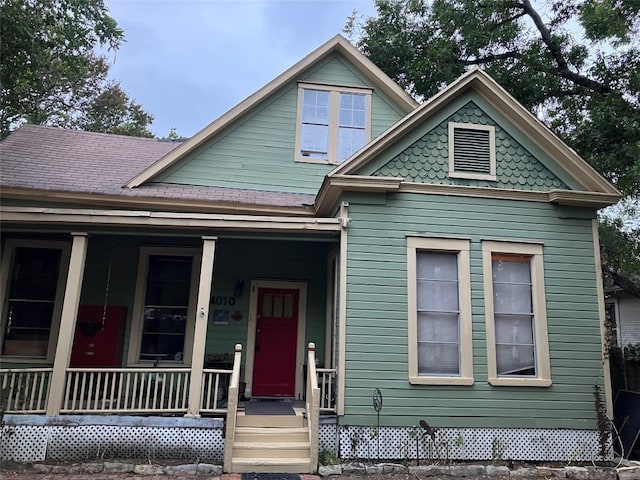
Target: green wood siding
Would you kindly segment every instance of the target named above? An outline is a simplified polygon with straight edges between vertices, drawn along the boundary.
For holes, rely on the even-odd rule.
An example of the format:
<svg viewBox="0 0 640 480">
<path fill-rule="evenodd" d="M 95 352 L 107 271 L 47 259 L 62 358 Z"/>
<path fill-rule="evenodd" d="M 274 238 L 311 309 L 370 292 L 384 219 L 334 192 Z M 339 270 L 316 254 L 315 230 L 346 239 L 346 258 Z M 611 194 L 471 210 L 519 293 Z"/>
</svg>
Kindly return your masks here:
<svg viewBox="0 0 640 480">
<path fill-rule="evenodd" d="M 294 162 L 294 148 L 296 132 L 297 92 L 297 82 L 291 82 L 258 107 L 251 111 L 207 144 L 155 179 L 162 182 L 284 192 L 315 193 L 319 188 L 324 177 L 335 165 Z M 372 83 L 340 55 L 334 54 L 297 80 L 301 81 L 360 87 L 373 87 Z M 402 111 L 382 93 L 374 90 L 372 101 L 372 136 L 376 136 L 402 117 Z"/>
<path fill-rule="evenodd" d="M 346 335 L 346 387 L 345 424 L 371 425 L 375 423 L 375 412 L 370 404 L 373 388 L 380 388 L 385 396 L 380 419 L 384 425 L 416 425 L 423 418 L 431 425 L 457 427 L 596 428 L 592 387 L 602 375 L 598 305 L 591 220 L 558 218 L 558 209 L 551 204 L 504 200 L 409 194 L 389 194 L 385 206 L 362 202 L 362 196 L 344 196 L 349 201 L 347 330 Z M 473 327 L 474 386 L 410 385 L 408 381 L 408 354 L 406 236 L 410 234 L 470 239 L 471 243 L 471 276 Z M 544 243 L 544 263 L 552 384 L 550 388 L 491 386 L 487 382 L 487 367 L 481 240 L 531 241 Z"/>
</svg>

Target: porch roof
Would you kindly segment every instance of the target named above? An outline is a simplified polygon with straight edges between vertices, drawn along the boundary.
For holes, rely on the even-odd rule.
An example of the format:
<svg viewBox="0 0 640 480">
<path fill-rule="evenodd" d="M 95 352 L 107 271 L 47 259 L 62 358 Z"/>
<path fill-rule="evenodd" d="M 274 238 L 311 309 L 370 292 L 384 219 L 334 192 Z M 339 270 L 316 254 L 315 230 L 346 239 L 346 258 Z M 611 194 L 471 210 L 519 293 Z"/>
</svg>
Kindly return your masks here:
<svg viewBox="0 0 640 480">
<path fill-rule="evenodd" d="M 149 183 L 134 189 L 122 187 L 127 181 L 177 147 L 181 143 L 161 140 L 80 131 L 32 125 L 24 125 L 15 131 L 0 144 L 0 156 L 2 163 L 0 182 L 4 197 L 26 198 L 31 190 L 47 194 L 57 192 L 77 195 L 59 195 L 58 201 L 86 201 L 92 198 L 109 198 L 134 204 L 149 199 L 172 199 L 187 204 L 191 202 L 212 202 L 221 204 L 269 207 L 304 208 L 314 205 L 315 195 L 162 183 Z"/>
</svg>

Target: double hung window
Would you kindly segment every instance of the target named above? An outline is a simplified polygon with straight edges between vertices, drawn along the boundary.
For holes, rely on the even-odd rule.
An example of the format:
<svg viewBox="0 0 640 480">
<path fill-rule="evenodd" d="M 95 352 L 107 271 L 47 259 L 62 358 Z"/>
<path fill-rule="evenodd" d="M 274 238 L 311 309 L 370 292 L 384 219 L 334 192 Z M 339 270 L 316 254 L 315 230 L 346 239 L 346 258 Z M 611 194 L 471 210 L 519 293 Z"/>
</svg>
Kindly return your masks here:
<svg viewBox="0 0 640 480">
<path fill-rule="evenodd" d="M 2 316 L 2 355 L 38 358 L 51 358 L 55 347 L 56 334 L 60 318 L 64 284 L 69 258 L 69 245 L 63 242 L 19 241 L 10 239 L 6 241 L 3 265 L 9 267 L 2 272 L 2 289 L 5 294 Z"/>
<path fill-rule="evenodd" d="M 546 386 L 551 384 L 547 336 L 544 289 L 542 250 L 542 245 L 486 241 L 483 244 L 483 258 L 485 281 L 485 300 L 487 332 L 488 370 L 489 382 L 494 385 L 531 385 Z"/>
<path fill-rule="evenodd" d="M 409 322 L 409 378 L 411 383 L 452 384 L 473 384 L 469 257 L 469 242 L 465 240 L 457 240 L 411 237 L 407 239 Z"/>
<path fill-rule="evenodd" d="M 129 362 L 134 363 L 138 361 L 174 361 L 183 362 L 188 355 L 191 343 L 190 337 L 193 333 L 193 311 L 195 299 L 197 274 L 199 270 L 199 257 L 193 250 L 144 248 L 141 253 L 134 316 L 138 337 L 130 349 Z"/>
<path fill-rule="evenodd" d="M 368 142 L 370 135 L 370 103 L 371 91 L 364 89 L 347 88 L 349 89 L 306 84 L 300 86 L 298 94 L 298 131 L 296 141 L 296 160 L 301 161 L 329 163 L 339 163 L 345 160 Z"/>
</svg>

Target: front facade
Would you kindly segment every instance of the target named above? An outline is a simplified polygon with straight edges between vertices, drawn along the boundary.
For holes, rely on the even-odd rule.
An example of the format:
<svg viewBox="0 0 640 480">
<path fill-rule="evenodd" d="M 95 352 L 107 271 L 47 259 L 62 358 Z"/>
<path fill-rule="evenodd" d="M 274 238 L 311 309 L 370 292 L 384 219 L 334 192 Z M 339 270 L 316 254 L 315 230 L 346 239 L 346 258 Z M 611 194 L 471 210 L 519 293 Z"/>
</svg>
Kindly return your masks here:
<svg viewBox="0 0 640 480">
<path fill-rule="evenodd" d="M 108 456 L 140 455 L 152 440 L 159 456 L 191 455 L 225 461 L 226 470 L 242 470 L 233 453 L 238 403 L 251 398 L 284 398 L 306 401 L 311 462 L 299 471 L 315 470 L 319 450 L 330 450 L 344 458 L 402 458 L 591 460 L 599 450 L 593 387 L 601 386 L 606 404 L 611 405 L 601 343 L 604 314 L 595 211 L 619 198 L 618 192 L 481 71 L 472 71 L 420 106 L 339 35 L 324 45 L 183 144 L 24 126 L 2 143 L 2 311 L 0 331 L 4 420 L 14 434 L 2 436 L 2 458 L 27 459 L 68 455 L 60 444 L 91 432 Z M 436 429 L 432 436 L 419 436 L 421 419 Z"/>
</svg>

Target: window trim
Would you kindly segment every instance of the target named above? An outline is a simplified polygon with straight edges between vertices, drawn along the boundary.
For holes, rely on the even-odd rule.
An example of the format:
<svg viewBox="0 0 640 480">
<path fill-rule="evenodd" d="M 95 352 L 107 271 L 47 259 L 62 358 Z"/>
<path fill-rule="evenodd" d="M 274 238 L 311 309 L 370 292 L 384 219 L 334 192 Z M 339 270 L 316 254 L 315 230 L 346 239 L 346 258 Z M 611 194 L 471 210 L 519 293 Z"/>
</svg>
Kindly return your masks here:
<svg viewBox="0 0 640 480">
<path fill-rule="evenodd" d="M 371 141 L 371 125 L 372 115 L 371 110 L 373 89 L 362 87 L 357 87 L 337 86 L 304 82 L 298 82 L 297 97 L 296 130 L 294 152 L 294 158 L 295 162 L 338 165 L 344 163 L 344 160 L 340 161 L 337 159 L 338 149 L 339 117 L 339 104 L 340 94 L 345 93 L 351 93 L 365 95 L 367 112 L 365 130 L 365 145 Z M 318 90 L 330 92 L 329 125 L 328 146 L 327 159 L 315 159 L 301 156 L 300 152 L 302 117 L 303 105 L 303 94 L 304 90 Z"/>
<path fill-rule="evenodd" d="M 17 247 L 56 249 L 61 251 L 55 298 L 46 357 L 14 355 L 1 355 L 4 360 L 13 359 L 22 363 L 42 363 L 43 359 L 47 362 L 53 362 L 58 338 L 65 290 L 70 259 L 71 243 L 63 241 L 19 239 L 15 238 L 9 238 L 5 242 L 2 258 L 2 268 L 0 278 L 0 287 L 3 294 L 0 309 L 0 350 L 4 341 L 5 327 L 5 311 L 9 294 L 8 290 L 10 275 L 13 269 L 15 251 Z"/>
<path fill-rule="evenodd" d="M 472 315 L 471 304 L 470 259 L 470 241 L 461 239 L 420 237 L 407 237 L 407 286 L 408 308 L 408 371 L 410 383 L 420 385 L 470 385 L 474 384 L 473 369 Z M 418 251 L 427 251 L 453 253 L 458 255 L 458 286 L 460 313 L 459 317 L 460 339 L 460 376 L 434 375 L 418 375 L 417 304 L 417 255 Z"/>
<path fill-rule="evenodd" d="M 482 244 L 483 270 L 485 302 L 486 339 L 487 353 L 488 383 L 495 386 L 526 386 L 547 387 L 552 384 L 549 352 L 546 307 L 546 299 L 544 279 L 543 244 L 483 240 Z M 526 255 L 531 257 L 531 273 L 535 347 L 536 377 L 506 377 L 497 375 L 493 292 L 492 256 L 494 254 L 507 254 Z"/>
<path fill-rule="evenodd" d="M 448 149 L 449 177 L 454 178 L 484 180 L 497 181 L 496 173 L 495 127 L 491 125 L 485 125 L 468 123 L 452 122 L 448 122 Z M 455 153 L 454 149 L 455 131 L 457 129 L 489 131 L 489 160 L 490 174 L 455 171 Z"/>
<path fill-rule="evenodd" d="M 140 354 L 143 324 L 143 313 L 148 271 L 149 257 L 153 255 L 192 257 L 192 267 L 188 309 L 185 330 L 185 346 L 182 361 L 170 360 L 162 361 L 162 364 L 190 366 L 191 362 L 195 324 L 195 317 L 202 252 L 195 248 L 143 246 L 140 250 L 137 273 L 135 293 L 131 324 L 131 333 L 128 347 L 127 366 L 149 366 L 153 360 L 140 360 Z"/>
</svg>

